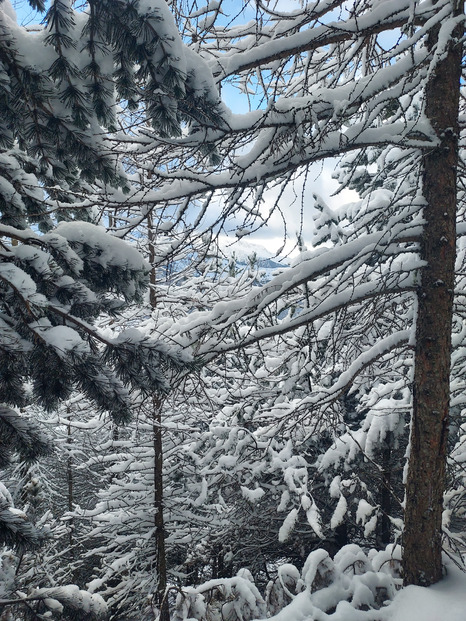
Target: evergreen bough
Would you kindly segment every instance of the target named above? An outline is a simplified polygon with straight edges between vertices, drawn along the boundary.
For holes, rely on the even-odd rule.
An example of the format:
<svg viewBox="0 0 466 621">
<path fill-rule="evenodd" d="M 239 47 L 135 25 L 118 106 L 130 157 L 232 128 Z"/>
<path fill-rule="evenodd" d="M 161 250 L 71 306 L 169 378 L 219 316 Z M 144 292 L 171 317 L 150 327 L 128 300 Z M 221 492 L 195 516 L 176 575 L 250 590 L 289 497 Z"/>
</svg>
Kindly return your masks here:
<svg viewBox="0 0 466 621">
<path fill-rule="evenodd" d="M 52 450 L 48 441 L 30 420 L 22 416 L 18 409 L 32 403 L 51 410 L 78 388 L 102 411 L 109 411 L 117 423 L 129 420 L 130 394 L 133 387 L 144 393 L 169 389 L 165 370 L 185 364 L 181 357 L 152 340 L 132 332 L 113 340 L 98 332 L 93 323 L 103 313 L 115 314 L 130 302 L 140 301 L 148 283 L 149 267 L 133 247 L 106 233 L 86 196 L 112 189 L 127 193 L 126 171 L 107 146 L 106 136 L 117 129 L 116 110 L 139 109 L 160 136 L 180 135 L 182 125 L 214 125 L 221 122 L 218 95 L 210 83 L 204 83 L 201 61 L 184 46 L 170 11 L 163 0 L 152 5 L 132 0 L 90 0 L 83 12 L 60 0 L 52 1 L 46 13 L 43 0 L 29 0 L 30 8 L 45 13 L 40 31 L 30 32 L 18 25 L 10 1 L 3 0 L 0 15 L 0 466 L 5 466 L 14 455 L 28 462 Z M 15 514 L 6 490 L 0 505 L 0 543 L 26 548 L 36 545 L 41 537 L 24 515 Z"/>
</svg>

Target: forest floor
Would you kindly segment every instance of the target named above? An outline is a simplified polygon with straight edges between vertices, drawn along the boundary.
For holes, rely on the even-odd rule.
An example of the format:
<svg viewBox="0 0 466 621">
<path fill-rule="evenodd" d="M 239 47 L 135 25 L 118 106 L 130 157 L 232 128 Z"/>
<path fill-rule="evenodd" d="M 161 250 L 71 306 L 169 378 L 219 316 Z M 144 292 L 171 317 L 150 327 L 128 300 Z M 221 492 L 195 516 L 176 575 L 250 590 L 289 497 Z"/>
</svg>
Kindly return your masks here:
<svg viewBox="0 0 466 621">
<path fill-rule="evenodd" d="M 393 602 L 387 609 L 386 621 L 466 621 L 466 574 L 450 562 L 447 566 L 447 575 L 442 581 L 428 588 L 410 586 L 403 589 L 398 593 Z"/>
<path fill-rule="evenodd" d="M 314 604 L 304 592 L 299 594 L 291 603 L 267 621 L 466 621 L 466 573 L 449 560 L 445 564 L 446 574 L 442 581 L 428 588 L 413 586 L 409 586 L 401 589 L 389 604 L 377 610 L 372 609 L 366 610 L 356 609 L 347 601 L 341 600 L 332 613 L 326 614 L 315 605 L 318 600 L 314 599 Z"/>
</svg>

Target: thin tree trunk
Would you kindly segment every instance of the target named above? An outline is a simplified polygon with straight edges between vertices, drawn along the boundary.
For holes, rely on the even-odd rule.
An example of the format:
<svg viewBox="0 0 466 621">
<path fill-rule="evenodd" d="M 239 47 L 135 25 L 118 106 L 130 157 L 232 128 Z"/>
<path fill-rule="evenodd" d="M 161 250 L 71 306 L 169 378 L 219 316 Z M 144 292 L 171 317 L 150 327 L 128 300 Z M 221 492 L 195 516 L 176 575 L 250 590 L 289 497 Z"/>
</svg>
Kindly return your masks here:
<svg viewBox="0 0 466 621">
<path fill-rule="evenodd" d="M 157 580 L 156 603 L 160 613 L 159 621 L 169 621 L 170 617 L 169 612 L 168 600 L 166 596 L 167 579 L 164 520 L 163 505 L 163 477 L 162 472 L 163 466 L 161 412 L 162 410 L 162 402 L 160 398 L 154 396 L 153 401 L 153 437 L 154 459 L 154 492 L 155 526 L 156 566 Z"/>
<path fill-rule="evenodd" d="M 167 595 L 167 574 L 163 501 L 164 497 L 163 488 L 163 449 L 162 426 L 162 399 L 157 396 L 152 397 L 154 467 L 154 490 L 155 530 L 156 572 L 157 584 L 155 598 L 157 607 L 159 611 L 159 621 L 170 621 L 170 616 Z M 152 214 L 148 214 L 147 222 L 149 247 L 150 279 L 149 302 L 153 310 L 157 304 L 157 297 L 155 288 L 156 280 L 156 269 L 154 265 L 155 257 L 155 234 L 153 228 Z"/>
<path fill-rule="evenodd" d="M 72 441 L 71 424 L 68 420 L 67 437 L 67 447 L 68 451 L 67 462 L 67 477 L 68 497 L 67 501 L 69 513 L 73 510 L 74 500 L 74 491 L 73 468 L 72 453 L 71 455 L 72 445 Z M 74 542 L 73 538 L 74 530 L 74 520 L 72 519 L 68 521 L 70 551 L 73 555 L 73 546 Z"/>
<path fill-rule="evenodd" d="M 458 154 L 458 116 L 461 63 L 461 45 L 456 42 L 462 38 L 461 26 L 451 39 L 449 52 L 441 61 L 427 83 L 426 91 L 425 112 L 440 142 L 439 146 L 425 156 L 423 176 L 424 214 L 425 225 L 421 246 L 421 257 L 425 263 L 418 292 L 411 448 L 406 486 L 406 495 L 403 567 L 405 584 L 427 586 L 440 580 L 442 576 L 441 547 L 442 517 L 448 426 L 452 315 L 453 311 L 454 267 L 456 252 L 456 197 Z M 438 27 L 429 36 L 428 45 L 432 49 L 438 41 Z"/>
<path fill-rule="evenodd" d="M 149 263 L 151 267 L 149 278 L 149 301 L 151 309 L 155 309 L 157 302 L 157 296 L 155 287 L 156 283 L 156 269 L 154 264 L 155 262 L 155 233 L 153 227 L 153 220 L 152 213 L 149 213 L 147 217 L 148 242 L 149 250 Z"/>
<path fill-rule="evenodd" d="M 390 518 L 392 506 L 392 483 L 391 478 L 393 466 L 392 451 L 392 441 L 391 432 L 387 432 L 382 451 L 382 467 L 380 487 L 380 506 L 381 514 L 377 524 L 376 535 L 376 543 L 378 548 L 383 549 L 391 540 L 391 523 Z"/>
</svg>

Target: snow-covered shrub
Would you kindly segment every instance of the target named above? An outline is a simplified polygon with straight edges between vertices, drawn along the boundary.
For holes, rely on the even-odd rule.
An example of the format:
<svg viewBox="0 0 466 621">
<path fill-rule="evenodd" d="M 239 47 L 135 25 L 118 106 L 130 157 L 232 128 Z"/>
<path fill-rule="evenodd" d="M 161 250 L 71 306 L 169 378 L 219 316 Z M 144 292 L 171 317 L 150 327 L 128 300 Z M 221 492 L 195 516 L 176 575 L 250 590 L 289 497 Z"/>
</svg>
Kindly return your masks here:
<svg viewBox="0 0 466 621">
<path fill-rule="evenodd" d="M 391 600 L 402 583 L 399 572 L 401 556 L 400 546 L 389 545 L 385 550 L 380 552 L 373 550 L 366 554 L 358 545 L 350 544 L 341 549 L 332 560 L 327 552 L 321 549 L 311 552 L 304 565 L 297 587 L 298 594 L 292 598 L 291 603 L 273 617 L 274 621 L 284 621 L 297 618 L 319 619 L 336 619 L 349 618 L 357 620 L 365 617 L 357 615 L 356 611 L 378 610 L 387 602 Z M 276 610 L 269 610 L 273 614 Z"/>
<path fill-rule="evenodd" d="M 279 567 L 276 579 L 268 583 L 266 590 L 266 603 L 268 612 L 274 614 L 278 612 L 291 602 L 297 593 L 301 582 L 301 578 L 299 570 L 293 564 L 287 563 Z"/>
<path fill-rule="evenodd" d="M 174 621 L 249 621 L 253 619 L 265 618 L 266 612 L 265 602 L 254 583 L 253 578 L 249 571 L 242 568 L 235 577 L 208 581 L 198 587 L 191 587 L 183 589 L 177 597 Z"/>
<path fill-rule="evenodd" d="M 319 549 L 310 553 L 303 568 L 301 581 L 311 592 L 330 586 L 335 576 L 334 564 L 328 553 L 325 550 Z"/>
<path fill-rule="evenodd" d="M 326 550 L 318 549 L 310 553 L 301 572 L 292 564 L 287 563 L 279 566 L 275 580 L 269 582 L 266 589 L 265 603 L 253 582 L 253 578 L 247 570 L 241 570 L 235 578 L 212 580 L 197 587 L 184 588 L 178 595 L 174 621 L 243 621 L 270 618 L 276 621 L 288 621 L 296 619 L 314 621 L 350 619 L 356 621 L 369 619 L 365 613 L 369 610 L 379 610 L 392 600 L 402 583 L 400 575 L 401 548 L 392 544 L 382 551 L 371 550 L 367 553 L 354 543 L 343 547 L 332 559 Z"/>
</svg>

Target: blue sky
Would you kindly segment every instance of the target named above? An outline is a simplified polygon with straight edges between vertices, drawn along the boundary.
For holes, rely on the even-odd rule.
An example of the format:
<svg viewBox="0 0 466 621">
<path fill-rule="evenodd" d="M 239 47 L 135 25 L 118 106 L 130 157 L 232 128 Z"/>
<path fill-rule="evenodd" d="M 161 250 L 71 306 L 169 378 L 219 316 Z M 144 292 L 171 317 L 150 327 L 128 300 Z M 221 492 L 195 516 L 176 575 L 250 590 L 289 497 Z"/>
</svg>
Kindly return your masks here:
<svg viewBox="0 0 466 621">
<path fill-rule="evenodd" d="M 337 162 L 333 160 L 313 165 L 307 178 L 306 187 L 303 193 L 302 182 L 298 181 L 294 190 L 290 187 L 281 198 L 280 207 L 285 217 L 289 242 L 286 247 L 288 252 L 295 243 L 300 225 L 300 213 L 302 205 L 305 216 L 303 224 L 303 235 L 305 242 L 309 244 L 312 236 L 313 228 L 313 193 L 319 194 L 333 208 L 347 201 L 354 200 L 355 195 L 348 191 L 336 197 L 330 196 L 337 188 L 337 183 L 332 178 L 332 174 Z M 251 242 L 265 245 L 270 252 L 275 253 L 283 246 L 283 222 L 278 213 L 269 220 L 267 228 L 261 229 L 248 238 Z M 222 84 L 222 97 L 233 112 L 242 114 L 249 111 L 249 106 L 260 105 L 258 99 L 242 93 L 231 84 Z M 255 12 L 252 7 L 241 0 L 232 0 L 228 2 L 224 1 L 222 7 L 231 14 L 222 19 L 226 25 L 232 21 L 230 15 L 241 21 L 246 22 L 255 18 Z M 27 0 L 10 0 L 17 13 L 18 22 L 26 26 L 40 22 L 42 18 L 41 14 L 31 9 Z M 273 190 L 271 190 L 264 206 L 265 214 L 273 201 Z M 235 239 L 234 231 L 235 223 L 231 222 L 231 240 Z"/>
<path fill-rule="evenodd" d="M 31 8 L 27 0 L 10 0 L 11 3 L 16 12 L 19 23 L 25 26 L 34 23 L 40 22 L 41 18 L 41 14 Z"/>
</svg>

